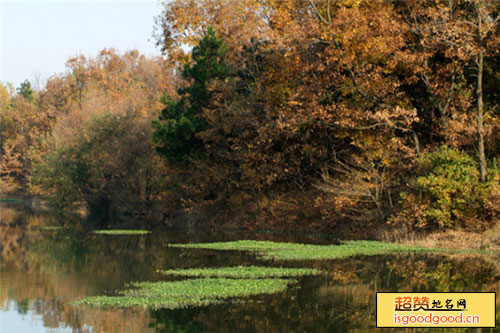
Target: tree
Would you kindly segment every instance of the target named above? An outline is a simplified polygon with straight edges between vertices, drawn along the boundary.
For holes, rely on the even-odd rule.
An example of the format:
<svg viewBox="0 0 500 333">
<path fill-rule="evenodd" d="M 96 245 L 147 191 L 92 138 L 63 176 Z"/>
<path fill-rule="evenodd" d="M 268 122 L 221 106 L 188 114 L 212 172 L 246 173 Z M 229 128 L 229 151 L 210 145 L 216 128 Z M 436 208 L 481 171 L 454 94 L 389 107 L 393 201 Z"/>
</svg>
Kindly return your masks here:
<svg viewBox="0 0 500 333">
<path fill-rule="evenodd" d="M 43 144 L 50 146 L 48 151 L 35 160 L 30 184 L 33 192 L 42 194 L 49 199 L 51 203 L 63 208 L 79 206 L 87 207 L 91 213 L 100 216 L 107 223 L 112 213 L 132 212 L 147 215 L 153 213 L 151 209 L 155 206 L 161 193 L 162 179 L 165 173 L 158 157 L 153 157 L 153 148 L 149 140 L 151 133 L 150 121 L 135 113 L 123 114 L 107 112 L 99 112 L 94 114 L 79 127 L 71 128 L 71 140 L 62 140 L 60 130 L 54 132 Z"/>
<path fill-rule="evenodd" d="M 476 84 L 477 128 L 477 142 L 480 176 L 481 182 L 486 182 L 487 178 L 487 164 L 484 145 L 484 125 L 483 81 L 484 65 L 484 58 L 486 53 L 491 50 L 487 44 L 492 42 L 489 40 L 496 34 L 496 39 L 493 40 L 493 47 L 500 48 L 500 36 L 498 33 L 500 17 L 495 11 L 500 9 L 497 2 L 486 0 L 474 0 L 471 2 L 473 13 L 472 18 L 464 22 L 466 27 L 471 27 L 465 30 L 467 34 L 470 30 L 471 46 L 469 46 L 472 50 L 468 52 L 471 59 L 475 65 L 477 78 Z M 468 26 L 467 23 L 473 23 Z"/>
<path fill-rule="evenodd" d="M 26 80 L 19 85 L 21 86 L 16 89 L 19 95 L 31 102 L 33 99 L 33 91 L 31 85 L 31 83 L 27 80 Z"/>
<path fill-rule="evenodd" d="M 47 114 L 38 108 L 39 94 L 34 94 L 29 81 L 25 81 L 18 90 L 18 94 L 11 97 L 9 103 L 2 101 L 2 106 L 0 124 L 1 155 L 0 164 L 0 178 L 7 183 L 18 183 L 24 185 L 27 177 L 29 173 L 30 161 L 28 154 L 29 149 L 39 138 L 45 134 L 49 124 Z"/>
<path fill-rule="evenodd" d="M 203 109 L 209 105 L 212 94 L 209 90 L 209 83 L 215 79 L 225 79 L 229 74 L 229 69 L 224 60 L 226 48 L 222 39 L 218 37 L 213 29 L 209 28 L 197 46 L 193 48 L 191 64 L 186 64 L 182 71 L 182 77 L 191 84 L 179 89 L 178 93 L 181 97 L 179 101 L 164 99 L 166 106 L 158 120 L 154 122 L 155 131 L 153 135 L 153 141 L 158 144 L 157 151 L 171 161 L 185 161 L 202 154 L 204 150 L 202 141 L 196 135 L 207 129 L 207 124 L 202 115 Z"/>
<path fill-rule="evenodd" d="M 405 4 L 409 10 L 411 23 L 418 34 L 419 42 L 427 49 L 433 51 L 430 56 L 440 56 L 447 59 L 438 66 L 442 68 L 449 67 L 450 87 L 441 99 L 436 98 L 436 94 L 431 94 L 442 118 L 445 123 L 453 117 L 447 112 L 453 95 L 467 95 L 466 89 L 455 91 L 460 75 L 465 76 L 471 67 L 474 72 L 471 76 L 476 77 L 472 85 L 475 97 L 476 121 L 476 147 L 479 164 L 480 180 L 485 183 L 487 176 L 487 164 L 484 143 L 484 95 L 483 91 L 484 61 L 485 57 L 497 51 L 500 45 L 498 5 L 498 1 L 486 0 L 465 0 L 455 1 L 431 0 Z M 423 81 L 430 90 L 438 85 L 431 81 L 426 73 L 422 72 Z M 464 114 L 468 111 L 468 103 L 462 103 Z"/>
<path fill-rule="evenodd" d="M 159 41 L 164 43 L 164 50 L 177 56 L 178 46 L 197 36 L 204 26 L 212 24 L 218 28 L 228 45 L 227 61 L 239 71 L 227 82 L 220 80 L 212 83 L 212 104 L 204 108 L 203 116 L 210 127 L 198 134 L 216 167 L 209 168 L 231 176 L 211 178 L 225 180 L 226 185 L 224 192 L 235 198 L 248 198 L 248 194 L 253 194 L 256 202 L 265 197 L 298 191 L 307 193 L 321 177 L 321 170 L 340 161 L 354 165 L 367 164 L 367 169 L 381 170 L 394 166 L 388 175 L 398 174 L 395 169 L 408 168 L 411 163 L 400 163 L 414 156 L 412 129 L 416 119 L 415 110 L 400 87 L 397 70 L 405 45 L 403 35 L 399 33 L 400 23 L 388 1 L 226 1 L 220 7 L 220 1 L 203 1 L 203 6 L 198 2 L 178 0 L 167 3 L 161 27 L 164 33 Z M 239 15 L 252 17 L 248 25 L 237 24 L 235 17 Z"/>
<path fill-rule="evenodd" d="M 267 14 L 270 7 L 267 2 L 251 0 L 201 0 L 197 1 L 185 0 L 177 0 L 173 1 L 164 1 L 164 11 L 156 19 L 155 36 L 159 47 L 173 60 L 179 62 L 184 62 L 191 57 L 186 52 L 186 46 L 195 47 L 209 28 L 213 28 L 222 39 L 227 42 L 228 59 L 233 60 L 235 56 L 239 54 L 252 37 L 259 39 L 265 39 L 269 37 L 269 23 Z"/>
<path fill-rule="evenodd" d="M 60 207 L 70 207 L 81 206 L 106 218 L 113 212 L 134 214 L 148 218 L 150 213 L 160 213 L 156 205 L 163 193 L 162 185 L 166 175 L 165 166 L 155 153 L 151 138 L 153 128 L 150 122 L 159 115 L 162 106 L 158 101 L 163 91 L 171 91 L 174 82 L 169 65 L 160 58 L 147 58 L 132 50 L 120 55 L 110 48 L 91 58 L 78 57 L 66 63 L 71 70 L 65 75 L 51 78 L 42 92 L 36 110 L 50 117 L 51 127 L 29 148 L 29 156 L 32 161 L 30 184 L 31 193 L 45 197 L 54 205 Z"/>
</svg>

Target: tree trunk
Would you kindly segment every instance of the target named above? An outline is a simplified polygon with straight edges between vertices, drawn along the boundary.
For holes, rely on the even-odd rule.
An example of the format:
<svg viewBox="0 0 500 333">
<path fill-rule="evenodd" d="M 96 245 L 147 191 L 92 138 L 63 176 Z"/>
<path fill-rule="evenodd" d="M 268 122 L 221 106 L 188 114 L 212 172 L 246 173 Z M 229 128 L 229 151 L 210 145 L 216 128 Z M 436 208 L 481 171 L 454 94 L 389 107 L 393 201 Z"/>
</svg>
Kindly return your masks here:
<svg viewBox="0 0 500 333">
<path fill-rule="evenodd" d="M 421 155 L 420 145 L 419 140 L 417 134 L 413 128 L 411 131 L 411 134 L 414 141 L 415 149 L 418 157 L 422 156 Z"/>
<path fill-rule="evenodd" d="M 478 57 L 477 68 L 477 87 L 476 91 L 477 99 L 477 134 L 478 156 L 479 161 L 480 181 L 485 183 L 487 179 L 487 167 L 485 154 L 484 143 L 483 116 L 483 96 L 482 87 L 483 65 L 483 51 L 484 50 L 480 49 Z"/>
</svg>

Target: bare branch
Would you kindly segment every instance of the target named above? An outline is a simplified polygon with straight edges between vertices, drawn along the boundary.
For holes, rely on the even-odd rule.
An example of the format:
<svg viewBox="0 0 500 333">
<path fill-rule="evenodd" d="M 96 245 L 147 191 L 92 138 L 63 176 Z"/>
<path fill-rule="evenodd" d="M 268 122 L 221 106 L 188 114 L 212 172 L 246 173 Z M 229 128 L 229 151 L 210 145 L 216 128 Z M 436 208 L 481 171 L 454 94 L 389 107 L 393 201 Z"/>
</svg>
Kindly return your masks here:
<svg viewBox="0 0 500 333">
<path fill-rule="evenodd" d="M 313 0 L 309 0 L 309 2 L 313 8 L 317 15 L 324 24 L 330 25 L 330 22 L 328 21 L 323 17 L 314 3 Z"/>
</svg>

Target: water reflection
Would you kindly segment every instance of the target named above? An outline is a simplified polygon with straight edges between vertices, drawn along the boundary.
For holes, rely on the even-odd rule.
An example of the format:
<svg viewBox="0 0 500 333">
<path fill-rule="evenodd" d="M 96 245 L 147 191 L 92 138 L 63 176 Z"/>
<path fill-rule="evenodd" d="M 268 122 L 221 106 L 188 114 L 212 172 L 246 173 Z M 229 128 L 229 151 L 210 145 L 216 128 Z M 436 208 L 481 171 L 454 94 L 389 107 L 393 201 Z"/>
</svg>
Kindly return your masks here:
<svg viewBox="0 0 500 333">
<path fill-rule="evenodd" d="M 173 242 L 234 240 L 244 238 L 324 243 L 329 240 L 307 236 L 294 237 L 288 234 L 260 233 L 245 235 L 235 231 L 220 232 L 214 235 L 206 232 L 166 230 L 139 236 L 120 236 L 96 235 L 82 228 L 67 227 L 75 224 L 52 214 L 11 206 L 0 208 L 1 275 L 0 281 L 0 331 L 33 332 L 54 329 L 58 331 L 97 332 L 196 332 L 203 331 L 214 332 L 255 331 L 278 332 L 323 332 L 373 329 L 375 325 L 375 292 L 380 291 L 498 291 L 500 277 L 496 258 L 472 255 L 411 254 L 352 258 L 345 260 L 302 262 L 259 261 L 252 254 L 170 248 L 165 244 Z M 182 310 L 161 310 L 123 309 L 103 310 L 72 307 L 68 302 L 84 296 L 105 294 L 112 295 L 132 281 L 167 279 L 157 273 L 157 269 L 243 265 L 261 265 L 311 267 L 328 271 L 324 276 L 302 278 L 299 285 L 281 294 L 251 297 L 247 302 L 233 302 L 215 306 Z M 46 225 L 66 227 L 57 229 L 47 229 Z"/>
</svg>

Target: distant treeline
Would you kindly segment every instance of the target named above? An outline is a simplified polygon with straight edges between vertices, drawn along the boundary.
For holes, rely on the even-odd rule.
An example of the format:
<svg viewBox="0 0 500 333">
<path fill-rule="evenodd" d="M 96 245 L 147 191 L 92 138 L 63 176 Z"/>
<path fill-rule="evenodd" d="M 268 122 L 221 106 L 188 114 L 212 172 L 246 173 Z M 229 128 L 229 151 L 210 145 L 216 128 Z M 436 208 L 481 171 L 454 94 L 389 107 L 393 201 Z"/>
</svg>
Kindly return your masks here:
<svg viewBox="0 0 500 333">
<path fill-rule="evenodd" d="M 143 217 L 146 221 L 169 221 L 180 216 L 193 223 L 302 230 L 376 230 L 382 228 L 404 228 L 410 230 L 431 230 L 447 228 L 486 229 L 500 216 L 500 53 L 500 3 L 494 0 L 416 1 L 356 0 L 204 0 L 200 1 L 178 0 L 164 3 L 164 11 L 157 18 L 155 35 L 165 57 L 149 58 L 132 51 L 122 54 L 106 49 L 94 58 L 77 57 L 67 61 L 68 73 L 50 78 L 44 88 L 35 91 L 27 80 L 17 89 L 4 85 L 0 87 L 1 129 L 1 155 L 0 174 L 4 191 L 19 186 L 61 208 L 84 207 L 110 220 L 111 215 Z"/>
</svg>

